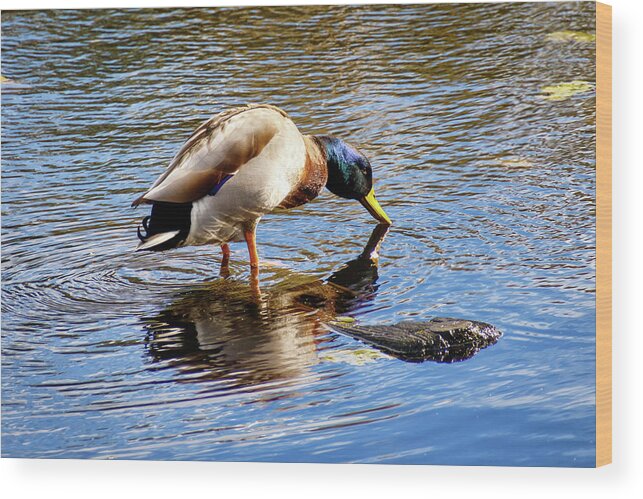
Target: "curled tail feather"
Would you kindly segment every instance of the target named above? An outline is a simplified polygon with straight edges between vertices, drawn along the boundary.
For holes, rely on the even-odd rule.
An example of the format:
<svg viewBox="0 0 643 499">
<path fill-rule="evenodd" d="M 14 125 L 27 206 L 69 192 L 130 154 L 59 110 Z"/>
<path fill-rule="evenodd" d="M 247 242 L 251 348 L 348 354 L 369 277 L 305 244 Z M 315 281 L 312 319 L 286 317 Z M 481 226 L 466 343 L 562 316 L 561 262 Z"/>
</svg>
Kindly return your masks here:
<svg viewBox="0 0 643 499">
<path fill-rule="evenodd" d="M 191 216 L 192 203 L 183 203 L 153 202 L 151 214 L 142 219 L 141 224 L 137 229 L 137 235 L 141 243 L 137 246 L 136 251 L 148 250 L 155 251 L 160 251 L 173 248 L 179 246 L 187 237 L 189 233 L 191 224 Z"/>
</svg>

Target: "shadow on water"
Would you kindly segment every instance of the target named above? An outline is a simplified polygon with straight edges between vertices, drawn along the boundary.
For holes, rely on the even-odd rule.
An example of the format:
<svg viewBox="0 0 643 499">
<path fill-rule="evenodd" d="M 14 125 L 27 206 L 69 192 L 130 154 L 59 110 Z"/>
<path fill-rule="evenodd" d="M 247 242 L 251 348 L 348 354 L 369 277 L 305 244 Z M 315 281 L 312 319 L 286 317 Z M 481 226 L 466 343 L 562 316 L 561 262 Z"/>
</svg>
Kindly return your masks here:
<svg viewBox="0 0 643 499">
<path fill-rule="evenodd" d="M 378 291 L 378 249 L 388 230 L 387 226 L 377 225 L 361 254 L 344 265 L 325 280 L 289 272 L 278 284 L 263 290 L 258 296 L 247 283 L 223 279 L 212 282 L 208 287 L 184 292 L 168 307 L 154 317 L 144 319 L 147 349 L 153 361 L 179 370 L 191 380 L 232 378 L 243 386 L 290 379 L 304 375 L 310 367 L 320 362 L 319 353 L 334 336 L 328 332 L 338 332 L 358 340 L 379 351 L 402 360 L 414 362 L 426 361 L 453 362 L 470 358 L 483 348 L 496 342 L 500 334 L 493 326 L 472 321 L 439 318 L 418 322 L 404 322 L 389 326 L 359 326 L 350 315 L 375 299 Z"/>
</svg>

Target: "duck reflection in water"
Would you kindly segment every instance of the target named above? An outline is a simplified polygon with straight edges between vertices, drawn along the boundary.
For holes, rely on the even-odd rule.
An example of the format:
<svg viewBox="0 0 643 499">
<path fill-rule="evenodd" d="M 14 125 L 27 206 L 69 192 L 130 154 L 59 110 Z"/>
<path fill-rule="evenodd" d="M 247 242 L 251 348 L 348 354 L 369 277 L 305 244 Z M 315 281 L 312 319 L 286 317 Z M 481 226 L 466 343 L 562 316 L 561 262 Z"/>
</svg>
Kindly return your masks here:
<svg viewBox="0 0 643 499">
<path fill-rule="evenodd" d="M 185 293 L 170 307 L 146 322 L 148 351 L 155 361 L 191 374 L 185 379 L 228 379 L 245 386 L 312 375 L 310 367 L 338 352 L 325 344 L 337 337 L 328 333 L 330 329 L 352 337 L 375 349 L 369 351 L 377 356 L 378 352 L 410 362 L 436 361 L 449 363 L 468 359 L 482 349 L 495 343 L 502 334 L 494 327 L 481 322 L 448 318 L 442 318 L 389 325 L 361 326 L 341 316 L 353 314 L 375 299 L 378 289 L 378 249 L 389 228 L 381 224 L 375 228 L 361 255 L 347 263 L 325 280 L 287 272 L 278 276 L 278 284 L 258 295 L 248 284 L 221 279 L 203 288 Z"/>
<path fill-rule="evenodd" d="M 183 293 L 172 305 L 154 317 L 145 319 L 147 349 L 157 368 L 168 367 L 179 369 L 187 380 L 221 379 L 230 381 L 233 385 L 252 386 L 274 381 L 292 380 L 313 374 L 308 369 L 319 362 L 319 351 L 324 349 L 323 344 L 332 340 L 326 323 L 343 314 L 349 314 L 373 300 L 377 294 L 378 262 L 377 251 L 388 230 L 388 226 L 379 224 L 374 229 L 368 242 L 360 255 L 347 263 L 325 280 L 279 270 L 285 274 L 274 287 L 263 288 L 260 296 L 246 283 L 225 279 L 216 280 L 205 287 Z"/>
</svg>

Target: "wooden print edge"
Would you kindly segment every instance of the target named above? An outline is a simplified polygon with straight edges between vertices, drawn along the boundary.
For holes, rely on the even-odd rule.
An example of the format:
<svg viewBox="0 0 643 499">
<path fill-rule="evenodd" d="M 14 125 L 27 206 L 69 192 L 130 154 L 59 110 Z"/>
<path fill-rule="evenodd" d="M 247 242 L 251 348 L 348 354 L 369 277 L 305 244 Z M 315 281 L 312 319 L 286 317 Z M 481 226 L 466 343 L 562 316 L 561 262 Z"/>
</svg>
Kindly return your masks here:
<svg viewBox="0 0 643 499">
<path fill-rule="evenodd" d="M 612 78 L 612 8 L 608 5 L 596 2 L 596 174 L 596 351 L 596 467 L 612 463 L 612 287 L 612 229 L 611 225 L 612 213 Z"/>
</svg>

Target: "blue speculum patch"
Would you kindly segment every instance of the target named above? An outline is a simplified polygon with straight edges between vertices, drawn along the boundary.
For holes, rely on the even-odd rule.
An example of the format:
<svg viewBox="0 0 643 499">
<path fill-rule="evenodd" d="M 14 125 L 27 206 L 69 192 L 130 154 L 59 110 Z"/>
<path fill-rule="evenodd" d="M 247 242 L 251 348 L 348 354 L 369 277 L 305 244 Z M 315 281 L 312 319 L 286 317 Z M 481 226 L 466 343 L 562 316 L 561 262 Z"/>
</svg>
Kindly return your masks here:
<svg viewBox="0 0 643 499">
<path fill-rule="evenodd" d="M 226 175 L 208 192 L 208 195 L 213 196 L 217 194 L 217 193 L 220 189 L 229 179 L 233 177 L 233 175 Z"/>
</svg>

